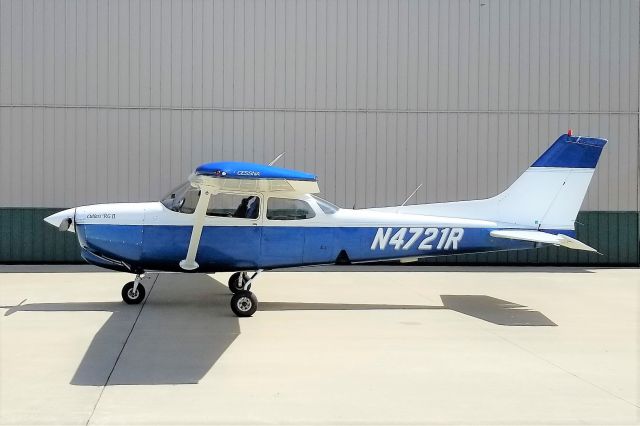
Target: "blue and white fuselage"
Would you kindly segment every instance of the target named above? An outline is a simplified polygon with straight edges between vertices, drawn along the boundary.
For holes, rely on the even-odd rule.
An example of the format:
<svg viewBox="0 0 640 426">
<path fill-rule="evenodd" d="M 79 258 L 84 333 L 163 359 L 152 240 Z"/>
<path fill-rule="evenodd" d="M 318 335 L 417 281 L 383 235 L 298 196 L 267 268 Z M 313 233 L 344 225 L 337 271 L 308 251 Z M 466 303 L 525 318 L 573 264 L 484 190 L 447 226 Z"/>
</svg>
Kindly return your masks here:
<svg viewBox="0 0 640 426">
<path fill-rule="evenodd" d="M 98 266 L 140 274 L 146 271 L 185 271 L 204 272 L 265 270 L 293 266 L 403 259 L 408 260 L 431 256 L 534 248 L 550 244 L 585 250 L 595 250 L 575 239 L 574 222 L 606 140 L 563 135 L 503 193 L 488 199 L 445 203 L 365 209 L 341 209 L 312 194 L 319 192 L 316 177 L 308 173 L 257 164 L 232 162 L 210 163 L 198 167 L 187 183 L 173 191 L 160 202 L 100 204 L 65 210 L 45 219 L 50 223 L 76 232 L 84 259 Z"/>
<path fill-rule="evenodd" d="M 262 216 L 255 220 L 232 218 L 206 218 L 196 259 L 198 272 L 214 272 L 281 268 L 290 266 L 335 263 L 343 252 L 343 259 L 353 262 L 422 257 L 429 256 L 534 247 L 535 243 L 495 238 L 490 235 L 492 230 L 513 228 L 507 224 L 483 220 L 425 216 L 368 210 L 340 209 L 329 215 L 319 208 L 314 197 L 307 195 L 297 195 L 297 199 L 304 200 L 314 211 L 316 217 L 291 221 L 272 221 Z M 184 259 L 188 249 L 193 224 L 183 214 L 171 211 L 159 202 L 98 205 L 76 208 L 75 229 L 84 255 L 89 262 L 95 263 L 92 254 L 124 263 L 132 270 L 183 271 L 178 262 Z M 566 235 L 572 235 L 573 231 L 565 230 Z"/>
</svg>

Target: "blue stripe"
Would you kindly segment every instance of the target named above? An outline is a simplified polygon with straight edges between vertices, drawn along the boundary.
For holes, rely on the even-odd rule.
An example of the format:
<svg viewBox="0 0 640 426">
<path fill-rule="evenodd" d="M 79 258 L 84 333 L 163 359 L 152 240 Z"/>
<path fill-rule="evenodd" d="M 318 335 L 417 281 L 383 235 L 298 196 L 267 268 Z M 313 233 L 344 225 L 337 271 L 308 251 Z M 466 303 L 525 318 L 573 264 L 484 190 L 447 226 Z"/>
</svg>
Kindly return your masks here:
<svg viewBox="0 0 640 426">
<path fill-rule="evenodd" d="M 419 249 L 427 234 L 420 234 L 409 247 L 408 242 L 412 235 L 405 227 L 381 228 L 389 237 L 384 248 L 379 245 L 372 249 L 372 244 L 379 228 L 373 227 L 222 227 L 209 226 L 204 228 L 196 260 L 201 267 L 196 272 L 215 272 L 274 268 L 303 265 L 333 263 L 343 249 L 352 262 L 392 259 L 403 257 L 420 257 L 493 251 L 535 248 L 535 243 L 497 238 L 488 235 L 493 228 L 464 228 L 462 237 L 456 247 L 439 244 L 448 228 L 439 228 L 435 238 L 429 242 L 430 249 Z M 126 263 L 135 269 L 181 271 L 178 264 L 186 255 L 192 228 L 188 226 L 140 225 L 85 225 L 76 226 L 79 240 L 83 249 Z M 392 239 L 403 228 L 407 232 L 400 243 Z M 85 259 L 91 263 L 99 263 L 94 256 L 86 255 Z M 574 231 L 561 231 L 568 234 Z"/>
<path fill-rule="evenodd" d="M 574 136 L 570 136 L 564 134 L 533 163 L 531 167 L 555 167 L 578 168 L 595 168 L 600 157 L 603 148 L 608 140 L 598 138 Z"/>
</svg>

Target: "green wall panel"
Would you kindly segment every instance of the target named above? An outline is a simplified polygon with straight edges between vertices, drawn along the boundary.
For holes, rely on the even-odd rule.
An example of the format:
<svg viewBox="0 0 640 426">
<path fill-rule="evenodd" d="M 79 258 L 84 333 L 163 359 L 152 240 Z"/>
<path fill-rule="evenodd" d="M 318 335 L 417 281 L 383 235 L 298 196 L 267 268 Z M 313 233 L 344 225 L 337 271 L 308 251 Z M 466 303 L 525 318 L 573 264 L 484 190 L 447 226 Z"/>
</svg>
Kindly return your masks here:
<svg viewBox="0 0 640 426">
<path fill-rule="evenodd" d="M 578 239 L 595 248 L 603 254 L 596 254 L 556 247 L 548 247 L 542 249 L 440 257 L 426 259 L 421 263 L 443 265 L 456 264 L 479 265 L 640 265 L 639 242 L 639 216 L 637 212 L 581 212 L 578 216 L 577 233 Z M 73 233 L 61 232 L 42 221 L 45 217 L 63 209 L 61 208 L 0 208 L 0 263 L 82 263 L 77 242 Z"/>
<path fill-rule="evenodd" d="M 44 218 L 63 209 L 61 208 L 0 208 L 0 263 L 75 263 L 84 262 L 81 258 L 78 244 L 74 234 L 69 232 L 61 232 L 44 222 Z"/>
<path fill-rule="evenodd" d="M 552 246 L 540 249 L 451 256 L 425 259 L 424 263 L 431 264 L 440 264 L 528 265 L 640 265 L 639 244 L 639 216 L 637 212 L 606 212 L 592 211 L 579 213 L 576 226 L 577 238 L 598 250 L 602 254 L 598 254 Z"/>
</svg>

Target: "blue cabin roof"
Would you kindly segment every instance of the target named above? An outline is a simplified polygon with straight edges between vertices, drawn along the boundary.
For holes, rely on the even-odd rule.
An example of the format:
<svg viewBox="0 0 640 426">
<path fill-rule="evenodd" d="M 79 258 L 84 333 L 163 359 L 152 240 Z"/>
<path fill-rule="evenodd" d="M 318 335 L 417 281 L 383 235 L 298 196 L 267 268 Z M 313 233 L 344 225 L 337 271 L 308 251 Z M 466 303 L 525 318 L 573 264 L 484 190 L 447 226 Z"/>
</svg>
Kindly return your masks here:
<svg viewBox="0 0 640 426">
<path fill-rule="evenodd" d="M 213 162 L 203 164 L 197 167 L 195 171 L 195 175 L 201 175 L 225 178 L 240 179 L 282 179 L 304 181 L 317 181 L 317 177 L 310 173 L 272 166 L 245 162 Z"/>
</svg>

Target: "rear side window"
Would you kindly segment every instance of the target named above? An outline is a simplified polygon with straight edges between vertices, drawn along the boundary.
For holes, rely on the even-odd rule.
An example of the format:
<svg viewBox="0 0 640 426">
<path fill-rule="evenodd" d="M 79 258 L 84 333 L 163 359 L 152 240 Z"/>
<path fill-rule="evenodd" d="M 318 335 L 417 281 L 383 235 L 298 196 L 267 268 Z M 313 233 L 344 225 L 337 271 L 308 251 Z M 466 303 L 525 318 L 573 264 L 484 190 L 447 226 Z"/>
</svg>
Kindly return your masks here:
<svg viewBox="0 0 640 426">
<path fill-rule="evenodd" d="M 315 217 L 315 213 L 308 203 L 302 200 L 279 198 L 273 198 L 273 197 L 268 200 L 266 216 L 268 220 L 296 220 L 309 219 Z"/>
<path fill-rule="evenodd" d="M 337 206 L 321 198 L 314 195 L 310 195 L 314 198 L 318 205 L 324 213 L 328 215 L 336 213 L 339 209 Z"/>
</svg>

